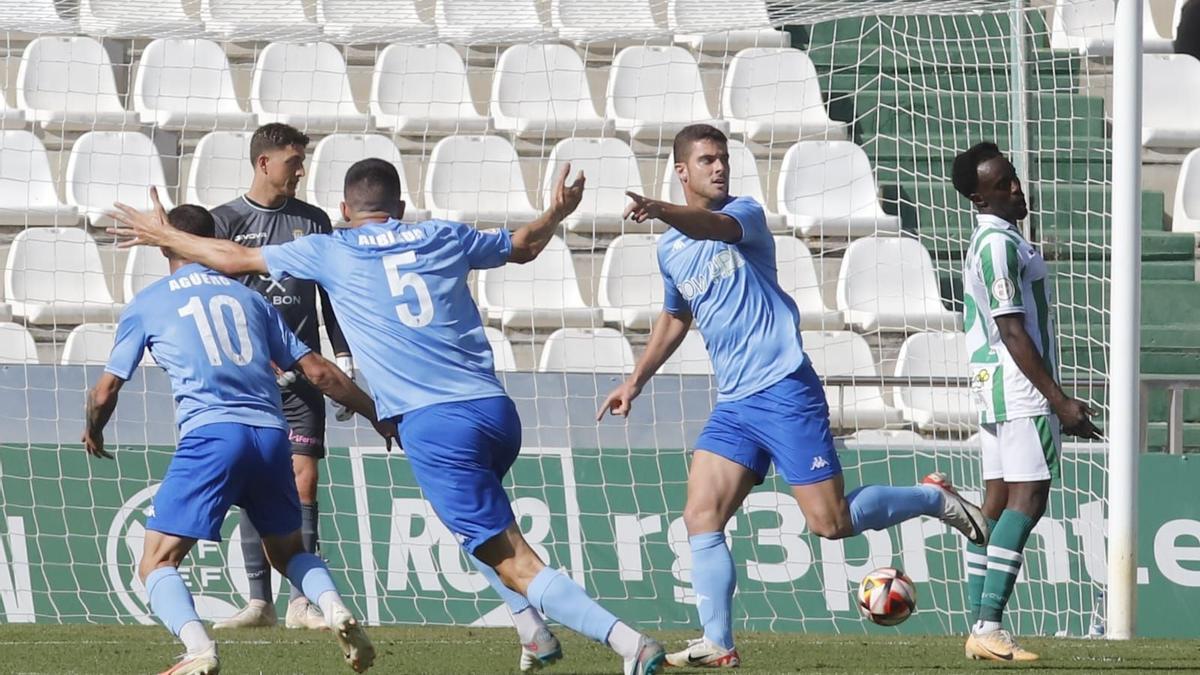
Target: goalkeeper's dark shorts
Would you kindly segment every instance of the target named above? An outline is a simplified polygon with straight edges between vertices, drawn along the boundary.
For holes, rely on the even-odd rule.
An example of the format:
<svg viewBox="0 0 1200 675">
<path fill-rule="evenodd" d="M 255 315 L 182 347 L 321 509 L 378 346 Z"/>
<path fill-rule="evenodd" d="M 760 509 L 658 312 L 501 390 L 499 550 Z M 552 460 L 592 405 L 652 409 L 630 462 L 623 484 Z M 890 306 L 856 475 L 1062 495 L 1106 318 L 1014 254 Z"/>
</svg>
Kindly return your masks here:
<svg viewBox="0 0 1200 675">
<path fill-rule="evenodd" d="M 289 438 L 292 454 L 308 456 L 323 459 L 326 453 L 325 444 L 326 410 L 324 397 L 318 389 L 302 377 L 298 377 L 290 386 L 281 390 L 283 414 L 289 426 Z"/>
</svg>

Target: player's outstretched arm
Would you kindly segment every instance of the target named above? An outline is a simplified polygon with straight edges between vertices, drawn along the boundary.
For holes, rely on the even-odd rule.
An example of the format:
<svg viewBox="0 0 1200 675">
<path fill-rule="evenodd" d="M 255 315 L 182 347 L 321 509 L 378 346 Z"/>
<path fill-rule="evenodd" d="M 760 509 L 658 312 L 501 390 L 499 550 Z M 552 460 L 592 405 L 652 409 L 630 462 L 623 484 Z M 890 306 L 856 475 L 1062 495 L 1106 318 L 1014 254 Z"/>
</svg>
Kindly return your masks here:
<svg viewBox="0 0 1200 675">
<path fill-rule="evenodd" d="M 628 190 L 626 194 L 632 201 L 625 210 L 624 217 L 642 223 L 649 219 L 657 219 L 678 230 L 692 239 L 701 240 L 716 240 L 734 244 L 742 238 L 742 228 L 733 217 L 703 208 L 676 204 L 648 198 Z"/>
<path fill-rule="evenodd" d="M 104 448 L 103 431 L 116 408 L 119 392 L 125 381 L 106 371 L 88 393 L 86 405 L 86 426 L 81 439 L 88 454 L 95 457 L 113 459 L 113 455 Z"/>
<path fill-rule="evenodd" d="M 393 440 L 398 438 L 394 422 L 379 420 L 373 400 L 344 373 L 336 365 L 314 352 L 310 352 L 299 360 L 298 364 L 306 378 L 324 394 L 370 421 L 377 431 L 385 440 L 387 448 L 390 452 Z"/>
<path fill-rule="evenodd" d="M 551 202 L 546 210 L 536 220 L 523 226 L 515 231 L 512 236 L 512 247 L 508 261 L 523 264 L 534 260 L 542 251 L 553 236 L 562 220 L 575 211 L 583 196 L 586 180 L 582 171 L 578 173 L 573 183 L 566 183 L 571 167 L 569 161 L 560 170 L 555 179 L 551 194 Z"/>
<path fill-rule="evenodd" d="M 169 248 L 182 258 L 196 262 L 225 274 L 235 276 L 254 273 L 265 274 L 269 271 L 259 249 L 248 248 L 227 240 L 200 237 L 183 232 L 170 225 L 166 212 L 160 201 L 155 187 L 150 187 L 150 194 L 154 207 L 151 212 L 146 213 L 122 203 L 115 203 L 115 211 L 110 214 L 121 226 L 107 229 L 110 234 L 131 238 L 117 244 L 122 248 L 143 245 Z"/>
<path fill-rule="evenodd" d="M 597 415 L 597 422 L 607 413 L 617 416 L 627 416 L 630 412 L 632 401 L 640 394 L 645 383 L 649 381 L 667 359 L 678 349 L 691 325 L 692 319 L 691 315 L 677 316 L 664 310 L 656 321 L 646 348 L 630 376 L 607 396 Z"/>
<path fill-rule="evenodd" d="M 1045 365 L 1034 343 L 1025 328 L 1023 314 L 1017 313 L 998 316 L 994 319 L 1005 347 L 1021 371 L 1047 400 L 1067 433 L 1086 439 L 1099 439 L 1102 432 L 1089 420 L 1092 412 L 1084 402 L 1066 395 Z"/>
</svg>

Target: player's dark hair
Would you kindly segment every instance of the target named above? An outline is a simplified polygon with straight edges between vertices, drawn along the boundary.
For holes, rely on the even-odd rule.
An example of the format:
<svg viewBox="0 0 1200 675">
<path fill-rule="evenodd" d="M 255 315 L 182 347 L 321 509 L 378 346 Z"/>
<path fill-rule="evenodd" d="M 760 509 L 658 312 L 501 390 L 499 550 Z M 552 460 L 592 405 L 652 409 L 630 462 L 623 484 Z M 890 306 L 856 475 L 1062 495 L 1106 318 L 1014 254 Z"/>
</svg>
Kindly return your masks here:
<svg viewBox="0 0 1200 675">
<path fill-rule="evenodd" d="M 981 142 L 955 157 L 952 168 L 952 179 L 953 185 L 958 192 L 968 198 L 978 190 L 978 167 L 985 162 L 1004 155 L 994 142 Z"/>
<path fill-rule="evenodd" d="M 728 144 L 727 136 L 720 130 L 712 125 L 700 123 L 687 126 L 676 134 L 673 145 L 673 155 L 675 163 L 681 163 L 686 162 L 690 155 L 691 146 L 696 142 L 702 140 L 710 140 L 724 145 Z"/>
<path fill-rule="evenodd" d="M 380 158 L 366 158 L 355 163 L 346 171 L 344 182 L 344 200 L 354 212 L 380 211 L 391 212 L 402 196 L 401 183 L 398 170 L 392 163 Z"/>
<path fill-rule="evenodd" d="M 189 204 L 174 207 L 167 215 L 168 222 L 178 230 L 200 237 L 211 238 L 215 236 L 215 222 L 209 211 L 203 207 Z"/>
<path fill-rule="evenodd" d="M 293 146 L 299 146 L 305 149 L 310 141 L 308 136 L 294 127 L 281 123 L 271 123 L 260 126 L 252 135 L 250 143 L 250 156 L 252 163 L 256 162 L 258 157 L 269 151 L 287 148 Z"/>
</svg>

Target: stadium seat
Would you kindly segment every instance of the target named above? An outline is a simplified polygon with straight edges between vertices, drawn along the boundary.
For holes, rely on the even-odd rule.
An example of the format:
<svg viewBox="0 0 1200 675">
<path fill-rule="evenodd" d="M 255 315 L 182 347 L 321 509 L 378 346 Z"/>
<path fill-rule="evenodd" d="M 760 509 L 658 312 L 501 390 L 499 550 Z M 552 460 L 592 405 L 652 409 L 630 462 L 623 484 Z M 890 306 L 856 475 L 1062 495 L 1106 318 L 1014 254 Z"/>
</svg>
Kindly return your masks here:
<svg viewBox="0 0 1200 675">
<path fill-rule="evenodd" d="M 600 274 L 597 303 L 602 310 L 604 322 L 617 323 L 626 329 L 639 330 L 649 330 L 661 311 L 664 295 L 664 284 L 659 267 L 657 254 L 658 234 L 627 234 L 616 237 L 609 245 L 605 253 Z"/>
<path fill-rule="evenodd" d="M 332 222 L 336 223 L 342 220 L 340 205 L 342 201 L 345 175 L 350 166 L 361 159 L 371 157 L 383 159 L 393 164 L 399 174 L 406 204 L 403 220 L 409 222 L 417 222 L 429 219 L 429 211 L 416 207 L 416 193 L 412 192 L 403 165 L 400 152 L 388 136 L 377 134 L 333 134 L 324 138 L 317 144 L 310 160 L 305 199 L 326 211 Z"/>
<path fill-rule="evenodd" d="M 698 330 L 689 330 L 678 348 L 663 364 L 658 370 L 658 374 L 693 375 L 710 375 L 714 373 L 711 360 L 702 337 Z"/>
<path fill-rule="evenodd" d="M 597 114 L 590 95 L 583 60 L 571 47 L 559 44 L 536 44 L 532 45 L 515 45 L 505 50 L 497 61 L 492 83 L 490 110 L 496 129 L 509 132 L 519 138 L 533 140 L 558 139 L 564 137 L 598 135 L 610 130 L 612 124 Z"/>
<path fill-rule="evenodd" d="M 200 0 L 201 18 L 207 32 L 226 41 L 254 41 L 285 40 L 299 42 L 320 39 L 321 28 L 306 15 L 303 0 L 272 0 L 266 8 L 262 4 L 243 0 Z"/>
<path fill-rule="evenodd" d="M 839 274 L 837 288 L 837 303 L 848 324 L 862 332 L 878 330 L 894 331 L 958 330 L 960 315 L 945 308 L 942 303 L 937 278 L 930 255 L 918 240 L 904 237 L 866 237 L 850 243 L 845 252 Z"/>
<path fill-rule="evenodd" d="M 849 449 L 880 449 L 903 448 L 919 448 L 928 446 L 928 441 L 915 431 L 904 429 L 864 429 L 855 432 L 844 440 L 845 446 Z"/>
<path fill-rule="evenodd" d="M 0 327 L 0 363 L 9 364 L 39 364 L 39 359 L 34 339 L 27 329 L 20 325 L 9 322 L 1 322 Z"/>
<path fill-rule="evenodd" d="M 80 32 L 97 37 L 117 38 L 198 35 L 203 33 L 204 29 L 194 5 L 183 0 L 78 0 Z"/>
<path fill-rule="evenodd" d="M 722 88 L 722 116 L 729 121 L 731 133 L 742 135 L 748 141 L 768 145 L 793 143 L 804 138 L 823 140 L 839 140 L 847 138 L 846 123 L 831 120 L 826 110 L 815 66 L 807 54 L 797 49 L 785 48 L 752 48 L 739 51 L 730 62 Z"/>
<path fill-rule="evenodd" d="M 222 48 L 212 41 L 200 39 L 159 39 L 153 41 L 143 50 L 135 79 L 132 98 L 134 107 L 143 123 L 174 130 L 246 129 L 255 126 L 255 116 L 241 109 L 234 88 L 230 66 Z"/>
<path fill-rule="evenodd" d="M 425 45 L 392 44 L 383 50 L 375 63 L 370 94 L 370 110 L 377 128 L 391 130 L 398 134 L 412 136 L 443 136 L 456 133 L 481 133 L 489 128 L 489 118 L 479 114 L 473 103 L 463 59 L 450 45 L 440 43 Z"/>
<path fill-rule="evenodd" d="M 2 86 L 0 89 L 0 129 L 25 129 L 26 120 L 24 111 L 11 106 L 7 101 L 7 94 Z"/>
<path fill-rule="evenodd" d="M 730 161 L 729 191 L 731 195 L 752 197 L 763 206 L 767 224 L 772 231 L 784 231 L 786 224 L 784 216 L 773 211 L 765 196 L 756 158 L 751 150 L 740 141 L 731 138 L 728 142 Z M 683 189 L 673 162 L 667 162 L 663 173 L 661 199 L 674 203 L 685 204 Z"/>
<path fill-rule="evenodd" d="M 568 231 L 588 235 L 644 231 L 649 231 L 652 222 L 640 223 L 623 219 L 623 211 L 628 201 L 625 192 L 631 189 L 640 193 L 643 189 L 637 158 L 626 143 L 616 138 L 568 138 L 559 142 L 550 153 L 542 186 L 543 204 L 549 205 L 554 180 L 564 162 L 571 162 L 571 181 L 581 170 L 587 178 L 587 186 L 578 209 L 563 222 Z"/>
<path fill-rule="evenodd" d="M 138 292 L 147 286 L 170 274 L 169 263 L 158 247 L 136 246 L 131 248 L 127 257 L 122 277 L 123 298 L 126 303 L 130 302 Z"/>
<path fill-rule="evenodd" d="M 78 32 L 78 23 L 73 12 L 69 12 L 69 5 L 64 5 L 64 10 L 67 10 L 67 17 L 60 15 L 53 0 L 0 0 L 0 31 L 10 31 L 27 33 L 35 35 L 71 34 Z"/>
<path fill-rule="evenodd" d="M 492 227 L 523 224 L 539 215 L 529 199 L 516 150 L 506 139 L 496 136 L 450 136 L 438 142 L 432 151 L 424 185 L 424 203 L 434 218 L 475 224 L 479 227 Z"/>
<path fill-rule="evenodd" d="M 501 330 L 490 326 L 484 326 L 484 333 L 492 349 L 494 358 L 494 367 L 497 372 L 512 372 L 518 370 L 512 343 L 508 339 Z"/>
<path fill-rule="evenodd" d="M 1185 158 L 1180 169 L 1175 192 L 1172 223 L 1171 230 L 1175 232 L 1189 232 L 1196 233 L 1200 232 L 1200 148 L 1190 152 Z"/>
<path fill-rule="evenodd" d="M 1142 144 L 1146 147 L 1183 150 L 1200 147 L 1200 122 L 1194 114 L 1200 104 L 1200 62 L 1195 57 L 1185 54 L 1143 55 L 1142 134 Z"/>
<path fill-rule="evenodd" d="M 1112 56 L 1114 47 L 1114 26 L 1115 0 L 1057 0 L 1051 23 L 1051 48 L 1072 50 L 1086 56 L 1099 57 Z M 1158 32 L 1153 16 L 1152 6 L 1149 0 L 1143 0 L 1143 53 L 1173 53 L 1174 27 L 1178 25 L 1178 12 L 1183 0 L 1176 2 L 1175 16 L 1171 24 L 1171 36 L 1163 36 Z"/>
<path fill-rule="evenodd" d="M 248 190 L 254 175 L 254 167 L 250 157 L 249 146 L 252 132 L 226 131 L 214 131 L 204 136 L 196 145 L 191 162 L 186 185 L 186 202 L 200 205 L 210 208 L 226 203 L 238 197 Z"/>
<path fill-rule="evenodd" d="M 550 7 L 551 26 L 556 30 L 560 39 L 575 43 L 588 50 L 627 46 L 661 39 L 663 30 L 655 20 L 649 0 L 608 0 L 601 6 L 593 0 L 551 0 Z M 613 17 L 620 17 L 620 21 L 614 21 Z"/>
<path fill-rule="evenodd" d="M 562 328 L 552 333 L 545 342 L 537 370 L 541 372 L 561 371 L 592 374 L 599 373 L 632 373 L 635 362 L 631 345 L 616 329 L 603 328 Z"/>
<path fill-rule="evenodd" d="M 162 161 L 156 148 L 146 135 L 136 132 L 95 131 L 82 134 L 72 147 L 66 171 L 66 201 L 84 212 L 90 224 L 95 227 L 107 226 L 112 220 L 107 217 L 115 202 L 121 202 L 140 209 L 148 210 L 152 208 L 148 187 L 157 185 L 162 203 L 168 209 L 173 206 L 170 189 L 163 189 L 166 185 Z"/>
<path fill-rule="evenodd" d="M 554 38 L 554 31 L 542 25 L 535 0 L 510 0 L 500 3 L 487 0 L 438 0 L 435 7 L 435 21 L 439 40 L 465 45 L 520 44 Z"/>
<path fill-rule="evenodd" d="M 84 36 L 66 37 L 39 37 L 28 43 L 21 58 L 17 79 L 17 104 L 30 120 L 50 129 L 117 129 L 137 124 L 136 114 L 124 110 L 117 91 L 112 64 L 106 52 L 97 40 Z"/>
<path fill-rule="evenodd" d="M 844 320 L 841 312 L 827 308 L 822 295 L 821 286 L 810 251 L 801 240 L 790 236 L 775 236 L 778 284 L 796 303 L 800 313 L 800 329 L 839 330 L 844 327 Z"/>
<path fill-rule="evenodd" d="M 60 365 L 102 365 L 106 364 L 114 344 L 117 327 L 115 323 L 87 323 L 74 327 L 68 335 L 63 345 L 60 361 Z"/>
<path fill-rule="evenodd" d="M 675 33 L 675 41 L 692 49 L 706 52 L 731 53 L 747 48 L 760 47 L 790 47 L 790 37 L 788 33 L 774 29 L 768 16 L 766 0 L 667 0 L 668 28 Z"/>
<path fill-rule="evenodd" d="M 362 131 L 370 126 L 370 117 L 356 108 L 345 61 L 337 46 L 324 42 L 306 43 L 271 43 L 260 53 L 255 65 L 251 88 L 250 103 L 261 124 L 275 122 L 286 123 L 305 131 Z"/>
<path fill-rule="evenodd" d="M 326 39 L 344 44 L 389 43 L 393 42 L 416 43 L 432 42 L 437 38 L 436 29 L 433 25 L 422 20 L 418 13 L 416 0 L 388 0 L 382 3 L 378 0 L 316 0 L 316 17 Z"/>
<path fill-rule="evenodd" d="M 789 148 L 782 161 L 777 191 L 777 208 L 786 218 L 787 226 L 802 235 L 849 238 L 875 234 L 898 233 L 900 229 L 900 218 L 885 213 L 879 201 L 878 190 L 870 162 L 862 148 L 849 141 L 801 141 Z"/>
<path fill-rule="evenodd" d="M 98 246 L 93 238 L 82 228 L 40 228 L 26 230 L 17 234 L 9 250 L 5 268 L 5 287 L 14 315 L 34 324 L 69 325 L 91 322 L 115 322 L 122 306 L 114 302 L 108 288 Z"/>
<path fill-rule="evenodd" d="M 805 353 L 810 358 L 815 370 L 822 378 L 837 377 L 863 378 L 864 384 L 853 383 L 849 386 L 838 386 L 825 383 L 825 389 L 830 409 L 830 423 L 834 428 L 851 429 L 882 427 L 902 421 L 901 413 L 885 401 L 882 388 L 878 384 L 879 373 L 876 360 L 865 338 L 851 331 L 803 331 L 802 336 Z"/>
<path fill-rule="evenodd" d="M 705 97 L 700 72 L 696 60 L 686 49 L 676 46 L 633 46 L 621 50 L 614 59 L 609 74 L 606 97 L 606 117 L 614 122 L 617 130 L 626 134 L 633 140 L 661 148 L 669 147 L 675 134 L 685 126 L 695 123 L 706 122 L 725 131 L 729 129 L 728 121 L 715 119 Z"/>
<path fill-rule="evenodd" d="M 66 226 L 78 223 L 79 211 L 74 207 L 60 202 L 56 188 L 55 179 L 50 167 L 48 155 L 41 141 L 27 130 L 0 130 L 0 224 L 20 227 L 50 225 Z"/>
<path fill-rule="evenodd" d="M 978 423 L 978 411 L 973 405 L 969 387 L 944 387 L 914 386 L 893 388 L 893 399 L 907 421 L 913 422 L 920 430 L 953 429 L 974 425 Z M 924 377 L 970 377 L 965 335 L 959 332 L 927 332 L 913 335 L 907 338 L 901 347 L 897 360 L 895 374 L 918 385 Z"/>
<path fill-rule="evenodd" d="M 561 238 L 554 236 L 535 260 L 524 265 L 512 263 L 496 268 L 480 270 L 478 274 L 478 307 L 488 321 L 499 322 L 502 327 L 522 329 L 598 325 L 601 320 L 601 310 L 587 305 L 582 299 L 571 253 Z"/>
</svg>

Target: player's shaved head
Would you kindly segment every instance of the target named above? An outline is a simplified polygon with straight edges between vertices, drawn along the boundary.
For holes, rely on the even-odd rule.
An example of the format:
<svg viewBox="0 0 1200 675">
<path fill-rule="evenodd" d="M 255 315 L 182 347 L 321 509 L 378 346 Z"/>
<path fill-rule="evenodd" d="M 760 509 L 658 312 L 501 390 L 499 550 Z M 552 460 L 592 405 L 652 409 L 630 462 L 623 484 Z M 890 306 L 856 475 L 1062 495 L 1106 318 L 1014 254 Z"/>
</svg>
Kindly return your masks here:
<svg viewBox="0 0 1200 675">
<path fill-rule="evenodd" d="M 952 181 L 955 188 L 958 192 L 969 199 L 973 193 L 977 192 L 979 184 L 979 167 L 984 163 L 1003 155 L 998 146 L 992 142 L 980 142 L 954 158 L 952 170 Z"/>
<path fill-rule="evenodd" d="M 215 222 L 208 210 L 200 206 L 189 204 L 185 204 L 173 208 L 167 215 L 168 222 L 176 229 L 200 237 L 211 238 L 215 236 Z"/>
<path fill-rule="evenodd" d="M 697 141 L 708 140 L 727 146 L 728 142 L 727 136 L 719 129 L 711 125 L 702 123 L 689 125 L 681 130 L 675 137 L 673 145 L 673 155 L 675 163 L 686 163 L 690 156 L 693 146 Z"/>
<path fill-rule="evenodd" d="M 354 163 L 347 171 L 344 181 L 344 200 L 351 212 L 382 212 L 393 213 L 401 203 L 402 192 L 399 172 L 393 164 L 380 158 L 367 158 Z"/>
</svg>

